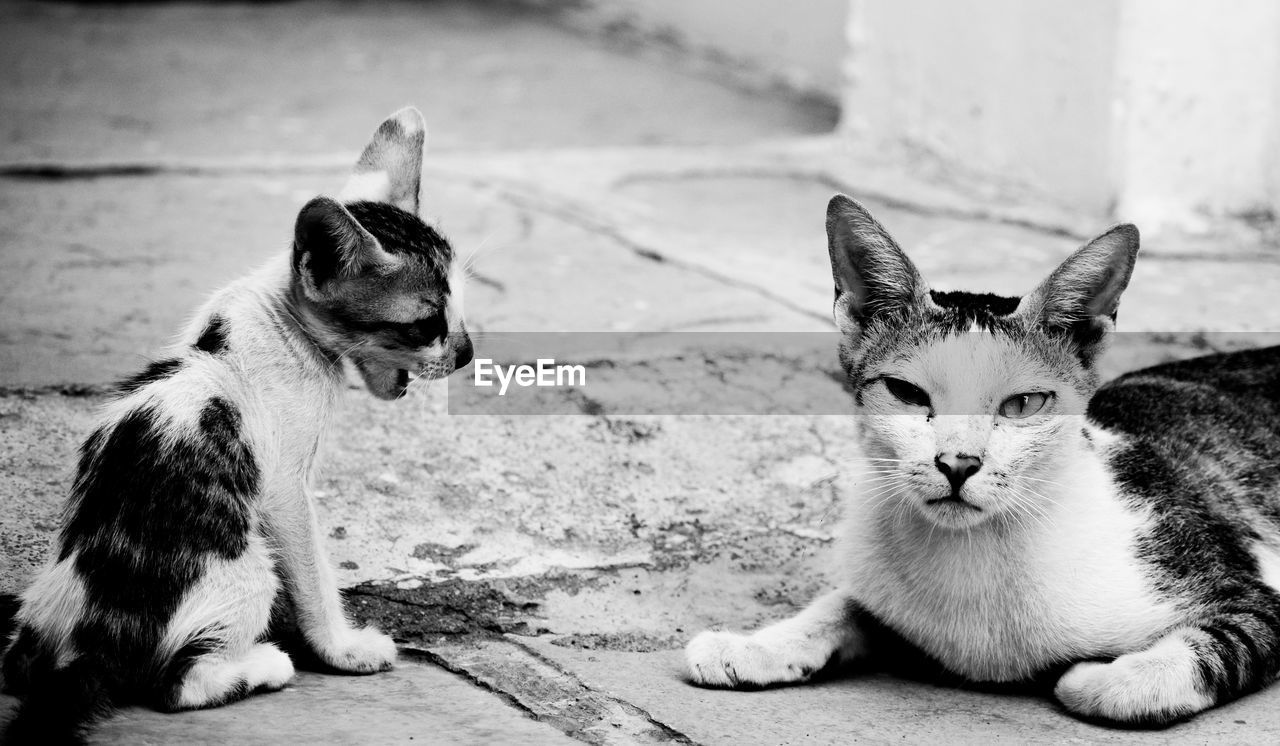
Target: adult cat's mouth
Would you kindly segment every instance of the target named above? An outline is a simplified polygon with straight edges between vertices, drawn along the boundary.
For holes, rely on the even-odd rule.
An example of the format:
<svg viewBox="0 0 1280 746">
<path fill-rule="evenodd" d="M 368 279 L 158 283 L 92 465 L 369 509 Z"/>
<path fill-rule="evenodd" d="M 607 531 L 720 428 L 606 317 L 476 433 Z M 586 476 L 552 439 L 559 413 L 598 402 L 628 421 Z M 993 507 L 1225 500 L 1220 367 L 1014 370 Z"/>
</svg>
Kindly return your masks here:
<svg viewBox="0 0 1280 746">
<path fill-rule="evenodd" d="M 950 505 L 958 508 L 961 507 L 979 511 L 983 509 L 965 500 L 957 494 L 953 494 L 945 497 L 937 498 L 926 500 L 926 505 Z"/>
</svg>

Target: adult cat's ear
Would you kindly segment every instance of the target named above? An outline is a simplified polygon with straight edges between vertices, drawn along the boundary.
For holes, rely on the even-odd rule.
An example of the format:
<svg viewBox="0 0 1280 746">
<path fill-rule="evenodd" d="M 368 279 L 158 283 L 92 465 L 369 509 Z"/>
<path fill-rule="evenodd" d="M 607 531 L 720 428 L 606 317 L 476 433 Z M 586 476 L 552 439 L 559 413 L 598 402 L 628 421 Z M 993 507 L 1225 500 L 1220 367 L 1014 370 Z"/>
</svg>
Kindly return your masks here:
<svg viewBox="0 0 1280 746">
<path fill-rule="evenodd" d="M 407 107 L 395 113 L 380 125 L 363 151 L 348 181 L 338 196 L 343 202 L 370 201 L 387 203 L 416 215 L 420 206 L 420 184 L 426 129 L 422 114 L 416 108 Z"/>
<path fill-rule="evenodd" d="M 340 202 L 328 197 L 317 197 L 308 202 L 301 210 L 296 221 L 293 254 L 293 266 L 306 278 L 309 286 L 318 290 L 331 280 L 354 277 L 376 266 L 393 264 L 396 260 L 383 249 L 375 237 L 362 226 Z"/>
<path fill-rule="evenodd" d="M 1139 247 L 1139 231 L 1133 224 L 1123 224 L 1113 228 L 1090 241 L 1067 259 L 1034 291 L 1021 301 L 1017 313 L 1035 318 L 1039 323 L 1053 329 L 1081 332 L 1091 335 L 1108 329 L 1114 324 L 1121 295 L 1129 283 Z"/>
<path fill-rule="evenodd" d="M 915 267 L 892 238 L 861 204 L 838 193 L 828 204 L 826 224 L 835 290 L 835 321 L 842 332 L 851 333 L 877 315 L 896 312 L 917 304 L 927 291 L 924 283 Z"/>
</svg>

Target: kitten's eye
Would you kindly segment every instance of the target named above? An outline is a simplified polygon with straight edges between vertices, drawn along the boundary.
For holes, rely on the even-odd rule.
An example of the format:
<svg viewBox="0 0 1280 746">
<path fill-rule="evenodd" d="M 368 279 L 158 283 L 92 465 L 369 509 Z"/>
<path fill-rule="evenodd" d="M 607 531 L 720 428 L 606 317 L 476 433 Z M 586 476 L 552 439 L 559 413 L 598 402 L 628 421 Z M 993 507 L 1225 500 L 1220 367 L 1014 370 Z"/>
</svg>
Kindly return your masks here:
<svg viewBox="0 0 1280 746">
<path fill-rule="evenodd" d="M 442 314 L 436 314 L 424 319 L 419 320 L 415 325 L 419 338 L 429 344 L 437 339 L 444 337 L 448 332 L 446 320 Z"/>
<path fill-rule="evenodd" d="M 1019 419 L 1031 416 L 1041 411 L 1049 400 L 1051 394 L 1038 392 L 1014 395 L 1008 398 L 999 406 L 999 414 L 1004 417 L 1012 419 Z"/>
<path fill-rule="evenodd" d="M 930 406 L 930 399 L 926 392 L 913 384 L 903 380 L 890 377 L 883 377 L 882 380 L 889 391 L 893 396 L 902 402 L 913 406 L 926 407 Z"/>
</svg>

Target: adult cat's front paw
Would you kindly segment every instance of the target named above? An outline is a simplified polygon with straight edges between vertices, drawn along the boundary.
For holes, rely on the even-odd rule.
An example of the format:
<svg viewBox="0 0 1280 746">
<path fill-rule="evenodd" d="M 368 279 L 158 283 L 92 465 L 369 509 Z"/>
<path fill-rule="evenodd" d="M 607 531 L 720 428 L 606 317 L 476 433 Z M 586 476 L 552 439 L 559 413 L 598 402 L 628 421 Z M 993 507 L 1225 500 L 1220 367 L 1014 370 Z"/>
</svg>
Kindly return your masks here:
<svg viewBox="0 0 1280 746">
<path fill-rule="evenodd" d="M 322 644 L 316 646 L 316 652 L 325 663 L 344 672 L 365 674 L 388 670 L 392 668 L 396 658 L 396 648 L 393 639 L 372 627 L 342 629 L 332 635 L 331 639 Z"/>
<path fill-rule="evenodd" d="M 709 630 L 699 634 L 686 646 L 686 660 L 692 683 L 703 686 L 718 687 L 757 687 L 777 684 L 803 682 L 826 664 L 827 658 L 818 660 L 794 638 L 771 637 L 766 629 L 751 635 Z"/>
<path fill-rule="evenodd" d="M 1085 662 L 1076 664 L 1060 678 L 1055 688 L 1055 696 L 1070 712 L 1083 717 L 1133 725 L 1164 725 L 1189 716 L 1213 706 L 1214 698 L 1201 690 L 1200 678 L 1190 655 L 1180 655 L 1168 650 L 1160 650 L 1156 649 L 1123 655 L 1109 663 Z"/>
</svg>

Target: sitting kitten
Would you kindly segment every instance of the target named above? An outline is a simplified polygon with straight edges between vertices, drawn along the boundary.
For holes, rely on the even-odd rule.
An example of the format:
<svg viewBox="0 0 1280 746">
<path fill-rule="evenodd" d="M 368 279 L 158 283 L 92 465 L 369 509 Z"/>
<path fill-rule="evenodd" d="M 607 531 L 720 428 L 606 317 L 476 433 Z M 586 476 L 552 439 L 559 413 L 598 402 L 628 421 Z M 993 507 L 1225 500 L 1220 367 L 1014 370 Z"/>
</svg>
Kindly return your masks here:
<svg viewBox="0 0 1280 746">
<path fill-rule="evenodd" d="M 332 572 L 323 552 L 309 488 L 319 442 L 343 384 L 342 359 L 353 362 L 371 393 L 386 400 L 401 397 L 415 374 L 441 378 L 469 362 L 472 352 L 459 307 L 461 284 L 450 244 L 417 216 L 425 125 L 416 109 L 405 109 L 383 123 L 365 149 L 339 201 L 321 196 L 307 203 L 298 215 L 292 249 L 261 270 L 217 292 L 199 312 L 179 351 L 123 383 L 104 413 L 103 424 L 85 441 L 57 545 L 57 555 L 23 595 L 16 633 L 2 664 L 6 690 L 26 699 L 8 735 L 31 740 L 83 737 L 84 726 L 113 702 L 140 701 L 167 711 L 218 706 L 257 691 L 283 688 L 295 673 L 288 655 L 261 639 L 280 588 L 292 599 L 300 629 L 321 660 L 342 672 L 369 673 L 391 668 L 396 654 L 392 639 L 373 628 L 355 628 L 345 615 Z"/>
<path fill-rule="evenodd" d="M 1021 681 L 1059 673 L 1054 694 L 1068 710 L 1082 717 L 1129 724 L 1164 724 L 1231 700 L 1273 681 L 1280 663 L 1280 347 L 1209 357 L 1134 372 L 1098 389 L 1096 368 L 1137 255 L 1139 234 L 1130 224 L 1116 227 L 1081 248 L 1024 299 L 929 290 L 894 240 L 861 206 L 839 195 L 829 204 L 827 226 L 836 293 L 835 316 L 842 334 L 840 358 L 854 394 L 863 452 L 859 477 L 867 492 L 848 500 L 838 587 L 795 616 L 748 635 L 705 631 L 687 645 L 687 660 L 693 683 L 712 686 L 756 686 L 803 681 L 826 665 L 863 658 L 898 636 L 953 673 L 980 682 Z"/>
</svg>

